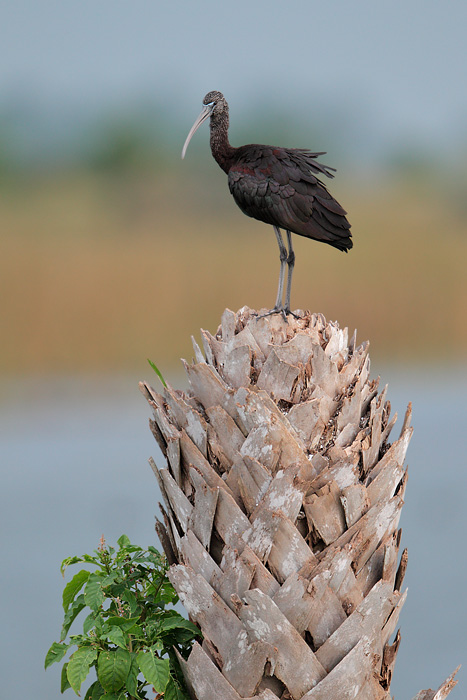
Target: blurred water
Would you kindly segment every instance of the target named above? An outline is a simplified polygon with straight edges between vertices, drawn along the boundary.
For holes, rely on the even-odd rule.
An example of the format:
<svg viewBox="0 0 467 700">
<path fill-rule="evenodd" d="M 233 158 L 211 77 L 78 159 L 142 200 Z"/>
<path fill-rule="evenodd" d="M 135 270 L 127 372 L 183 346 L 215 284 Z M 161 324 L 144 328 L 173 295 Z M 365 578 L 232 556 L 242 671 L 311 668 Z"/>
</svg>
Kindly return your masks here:
<svg viewBox="0 0 467 700">
<path fill-rule="evenodd" d="M 40 700 L 59 699 L 59 664 L 43 672 L 43 658 L 52 641 L 58 641 L 62 615 L 60 602 L 63 585 L 58 566 L 65 556 L 94 550 L 102 532 L 112 544 L 123 532 L 140 545 L 155 543 L 153 526 L 159 491 L 146 459 L 152 454 L 159 461 L 160 454 L 148 428 L 149 409 L 137 388 L 137 377 L 83 377 L 3 382 L 0 409 L 1 488 L 0 509 L 2 523 L 1 618 L 2 699 L 8 700 L 20 694 Z M 409 566 L 405 584 L 409 586 L 409 596 L 401 617 L 402 643 L 391 690 L 398 700 L 411 699 L 421 688 L 436 687 L 466 656 L 467 606 L 465 600 L 467 573 L 465 550 L 467 473 L 465 457 L 465 394 L 467 390 L 467 373 L 453 370 L 444 377 L 430 369 L 414 371 L 387 368 L 380 372 L 384 383 L 389 382 L 389 398 L 401 417 L 409 400 L 413 401 L 415 433 L 408 454 L 410 480 L 402 519 L 403 545 L 409 547 Z M 455 700 L 466 696 L 465 689 L 458 686 L 450 696 Z M 185 382 L 174 377 L 170 379 L 176 387 Z"/>
</svg>

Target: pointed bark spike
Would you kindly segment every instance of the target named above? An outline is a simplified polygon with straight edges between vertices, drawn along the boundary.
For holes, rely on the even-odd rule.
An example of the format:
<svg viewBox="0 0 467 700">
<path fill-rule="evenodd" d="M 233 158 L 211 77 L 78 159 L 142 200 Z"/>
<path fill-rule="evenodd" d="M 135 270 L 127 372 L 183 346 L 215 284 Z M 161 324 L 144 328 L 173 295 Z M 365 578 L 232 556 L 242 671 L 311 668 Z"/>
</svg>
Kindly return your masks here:
<svg viewBox="0 0 467 700">
<path fill-rule="evenodd" d="M 205 362 L 206 361 L 204 356 L 202 353 L 200 348 L 193 335 L 191 337 L 193 348 L 195 354 L 195 358 L 197 363 Z"/>
<path fill-rule="evenodd" d="M 190 478 L 194 487 L 194 506 L 191 513 L 185 530 L 192 529 L 194 533 L 205 548 L 208 548 L 211 540 L 212 530 L 217 504 L 219 487 L 210 488 L 203 478 L 195 468 L 190 468 Z"/>
<path fill-rule="evenodd" d="M 251 382 L 252 362 L 252 352 L 250 346 L 242 345 L 233 348 L 225 353 L 225 357 L 222 372 L 223 378 L 235 389 L 249 386 Z"/>
<path fill-rule="evenodd" d="M 401 556 L 399 567 L 398 567 L 394 586 L 395 590 L 401 591 L 401 589 L 407 567 L 408 561 L 408 551 L 406 547 Z"/>
<path fill-rule="evenodd" d="M 221 324 L 221 328 L 222 338 L 223 342 L 228 343 L 232 340 L 235 334 L 236 326 L 236 316 L 234 312 L 229 309 L 225 309 L 222 315 Z"/>
</svg>

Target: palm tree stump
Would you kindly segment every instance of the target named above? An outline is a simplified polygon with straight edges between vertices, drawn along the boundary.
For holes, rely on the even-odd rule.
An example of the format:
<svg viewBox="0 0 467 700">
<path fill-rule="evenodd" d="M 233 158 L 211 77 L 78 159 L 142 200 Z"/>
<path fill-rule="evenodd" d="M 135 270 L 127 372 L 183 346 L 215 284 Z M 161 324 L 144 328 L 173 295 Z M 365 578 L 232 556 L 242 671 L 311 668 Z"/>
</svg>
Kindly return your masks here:
<svg viewBox="0 0 467 700">
<path fill-rule="evenodd" d="M 368 342 L 356 346 L 356 337 L 319 314 L 302 313 L 285 321 L 279 314 L 261 317 L 245 306 L 236 314 L 226 309 L 215 337 L 202 330 L 203 353 L 194 340 L 195 362 L 185 365 L 191 389 L 186 393 L 167 386 L 160 395 L 144 382 L 141 387 L 155 414 L 150 427 L 168 463 L 161 470 L 150 460 L 163 497 L 162 520 L 155 526 L 171 566 L 169 576 L 186 610 L 203 632 L 203 643 L 195 645 L 187 661 L 180 660 L 189 691 L 196 700 L 238 700 L 242 698 L 312 700 L 390 700 L 389 688 L 400 640 L 399 631 L 391 643 L 406 596 L 402 584 L 407 563 L 406 549 L 399 558 L 400 534 L 398 526 L 408 474 L 402 463 L 412 434 L 410 404 L 397 440 L 388 442 L 397 417 L 391 418 L 386 386 L 380 393 L 377 380 L 370 380 Z M 453 674 L 437 691 L 421 691 L 414 700 L 443 700 L 454 686 Z"/>
</svg>

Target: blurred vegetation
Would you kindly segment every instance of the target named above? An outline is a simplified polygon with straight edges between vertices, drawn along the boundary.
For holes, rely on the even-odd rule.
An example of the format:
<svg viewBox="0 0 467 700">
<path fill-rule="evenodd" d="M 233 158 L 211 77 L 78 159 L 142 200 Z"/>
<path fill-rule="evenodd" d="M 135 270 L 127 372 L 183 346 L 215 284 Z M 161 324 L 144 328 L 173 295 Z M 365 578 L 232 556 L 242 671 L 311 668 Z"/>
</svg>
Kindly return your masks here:
<svg viewBox="0 0 467 700">
<path fill-rule="evenodd" d="M 271 228 L 244 216 L 231 199 L 225 177 L 208 153 L 207 132 L 193 140 L 186 161 L 180 161 L 181 145 L 192 122 L 168 126 L 167 115 L 147 111 L 141 114 L 102 118 L 83 128 L 81 140 L 31 160 L 16 156 L 11 131 L 0 123 L 0 227 L 3 253 L 0 259 L 1 325 L 3 331 L 0 360 L 3 373 L 43 373 L 134 369 L 147 373 L 146 357 L 151 357 L 162 371 L 179 366 L 179 358 L 193 356 L 188 338 L 202 327 L 215 331 L 224 307 L 271 307 L 274 302 L 279 265 L 277 247 Z M 406 153 L 388 158 L 385 171 L 375 169 L 367 176 L 357 173 L 346 158 L 330 188 L 349 213 L 356 247 L 348 255 L 299 237 L 294 237 L 297 259 L 292 296 L 293 308 L 309 308 L 358 331 L 359 340 L 371 339 L 373 358 L 398 362 L 458 361 L 464 356 L 467 332 L 463 319 L 467 302 L 467 235 L 466 172 L 461 168 L 449 170 L 426 153 Z M 265 140 L 295 146 L 322 142 L 299 132 L 288 134 L 274 114 L 261 128 Z M 241 124 L 232 143 L 260 139 L 258 125 L 254 122 L 248 132 Z M 334 166 L 342 160 L 334 155 L 322 160 Z"/>
</svg>

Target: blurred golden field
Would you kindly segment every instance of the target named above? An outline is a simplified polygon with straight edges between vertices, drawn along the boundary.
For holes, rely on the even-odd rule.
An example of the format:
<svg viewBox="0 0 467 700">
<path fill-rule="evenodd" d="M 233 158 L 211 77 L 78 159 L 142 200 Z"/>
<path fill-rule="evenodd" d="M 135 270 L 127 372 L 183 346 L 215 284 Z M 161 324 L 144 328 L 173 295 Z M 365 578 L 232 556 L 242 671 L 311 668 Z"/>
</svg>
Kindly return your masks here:
<svg viewBox="0 0 467 700">
<path fill-rule="evenodd" d="M 163 370 L 177 366 L 180 357 L 191 358 L 190 334 L 198 335 L 200 326 L 215 331 L 224 307 L 272 307 L 275 298 L 279 264 L 277 247 L 272 228 L 244 216 L 230 197 L 224 175 L 219 171 L 211 182 L 189 166 L 166 175 L 140 172 L 126 175 L 90 173 L 52 174 L 2 186 L 0 210 L 2 253 L 0 265 L 2 343 L 0 352 L 1 372 L 15 374 L 139 369 L 146 374 L 148 356 Z M 294 235 L 297 258 L 292 293 L 292 308 L 308 308 L 357 331 L 358 340 L 371 340 L 372 356 L 394 362 L 423 362 L 458 361 L 464 356 L 467 334 L 465 319 L 467 302 L 467 229 L 465 203 L 446 187 L 407 180 L 367 184 L 346 182 L 340 175 L 329 187 L 349 213 L 355 244 L 349 255 Z"/>
</svg>

